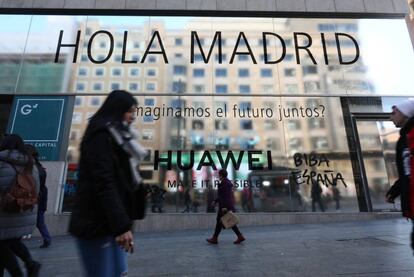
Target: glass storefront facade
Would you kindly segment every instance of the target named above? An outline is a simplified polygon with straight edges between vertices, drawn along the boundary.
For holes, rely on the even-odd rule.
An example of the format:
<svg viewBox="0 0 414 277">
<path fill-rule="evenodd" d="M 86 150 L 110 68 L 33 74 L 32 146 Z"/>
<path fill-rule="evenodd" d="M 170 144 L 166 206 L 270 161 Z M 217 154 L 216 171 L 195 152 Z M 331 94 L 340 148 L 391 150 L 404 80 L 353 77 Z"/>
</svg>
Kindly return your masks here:
<svg viewBox="0 0 414 277">
<path fill-rule="evenodd" d="M 137 118 L 134 127 L 138 130 L 140 143 L 148 149 L 148 155 L 141 167 L 142 174 L 152 191 L 149 201 L 149 212 L 215 212 L 209 204 L 215 197 L 216 169 L 226 168 L 235 186 L 237 209 L 242 212 L 285 212 L 394 210 L 399 207 L 383 202 L 385 193 L 396 178 L 394 146 L 399 133 L 386 118 L 392 104 L 413 95 L 409 75 L 414 56 L 404 19 L 258 18 L 190 17 L 1 15 L 0 74 L 0 97 L 45 96 L 69 96 L 72 100 L 72 108 L 66 110 L 71 118 L 66 136 L 67 145 L 59 159 L 66 162 L 67 171 L 60 199 L 60 212 L 71 212 L 71 200 L 76 189 L 78 148 L 88 120 L 99 107 L 109 92 L 118 89 L 130 91 L 138 99 Z M 320 184 L 321 201 L 317 201 L 312 183 Z"/>
</svg>

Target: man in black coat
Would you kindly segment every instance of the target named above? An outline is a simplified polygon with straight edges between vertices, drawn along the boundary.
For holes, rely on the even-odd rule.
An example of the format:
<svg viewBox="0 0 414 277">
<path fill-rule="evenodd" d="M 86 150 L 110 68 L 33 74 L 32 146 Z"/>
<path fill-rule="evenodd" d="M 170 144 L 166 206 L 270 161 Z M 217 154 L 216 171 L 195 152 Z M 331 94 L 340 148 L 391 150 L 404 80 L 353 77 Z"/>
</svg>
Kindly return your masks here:
<svg viewBox="0 0 414 277">
<path fill-rule="evenodd" d="M 411 138 L 414 134 L 414 99 L 409 99 L 398 104 L 392 107 L 392 111 L 390 119 L 392 120 L 396 127 L 400 127 L 400 136 L 397 142 L 396 149 L 396 163 L 399 177 L 398 179 L 386 194 L 386 201 L 394 204 L 394 199 L 399 196 L 401 197 L 401 208 L 403 216 L 410 219 L 414 222 L 414 200 L 411 194 L 413 193 L 410 187 L 410 178 L 412 178 L 411 165 L 413 157 L 413 153 L 410 153 L 410 150 L 408 146 L 408 136 L 411 135 Z M 414 223 L 413 225 L 413 230 L 411 234 L 411 246 L 414 251 Z"/>
</svg>

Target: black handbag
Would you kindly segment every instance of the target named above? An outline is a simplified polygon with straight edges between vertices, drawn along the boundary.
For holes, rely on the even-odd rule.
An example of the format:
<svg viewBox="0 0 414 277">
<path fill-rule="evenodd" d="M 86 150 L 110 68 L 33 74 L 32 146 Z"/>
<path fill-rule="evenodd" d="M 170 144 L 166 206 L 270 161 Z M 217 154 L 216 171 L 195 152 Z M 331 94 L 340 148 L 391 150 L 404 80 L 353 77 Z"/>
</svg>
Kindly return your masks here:
<svg viewBox="0 0 414 277">
<path fill-rule="evenodd" d="M 131 200 L 131 216 L 133 220 L 141 220 L 145 217 L 146 205 L 147 190 L 144 184 L 141 184 L 136 187 L 133 192 L 133 196 Z"/>
</svg>

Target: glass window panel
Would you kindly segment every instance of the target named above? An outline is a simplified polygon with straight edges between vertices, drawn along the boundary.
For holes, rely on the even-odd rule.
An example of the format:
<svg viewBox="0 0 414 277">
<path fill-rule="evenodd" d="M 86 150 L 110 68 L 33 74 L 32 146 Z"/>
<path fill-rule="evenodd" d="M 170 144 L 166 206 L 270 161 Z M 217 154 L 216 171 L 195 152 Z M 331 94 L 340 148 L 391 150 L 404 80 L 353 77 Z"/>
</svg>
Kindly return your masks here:
<svg viewBox="0 0 414 277">
<path fill-rule="evenodd" d="M 1 34 L 0 55 L 0 94 L 5 93 L 13 93 L 16 88 L 16 84 L 21 68 L 23 57 L 23 53 L 26 41 L 26 38 L 29 31 L 30 23 L 32 16 L 28 15 L 0 15 L 0 30 Z"/>
<path fill-rule="evenodd" d="M 59 39 L 60 32 L 62 32 L 62 44 L 75 44 L 77 40 L 77 36 L 78 30 L 84 33 L 84 27 L 81 26 L 87 17 L 81 16 L 42 16 L 33 16 L 25 50 L 24 57 L 17 89 L 17 93 L 49 93 L 72 92 L 77 88 L 70 82 L 72 74 L 75 80 L 79 68 L 82 44 L 83 44 L 82 35 L 79 36 L 78 54 L 76 59 L 77 63 L 73 63 L 74 53 L 75 47 L 61 47 L 57 61 L 55 62 L 57 54 L 57 46 Z"/>
</svg>

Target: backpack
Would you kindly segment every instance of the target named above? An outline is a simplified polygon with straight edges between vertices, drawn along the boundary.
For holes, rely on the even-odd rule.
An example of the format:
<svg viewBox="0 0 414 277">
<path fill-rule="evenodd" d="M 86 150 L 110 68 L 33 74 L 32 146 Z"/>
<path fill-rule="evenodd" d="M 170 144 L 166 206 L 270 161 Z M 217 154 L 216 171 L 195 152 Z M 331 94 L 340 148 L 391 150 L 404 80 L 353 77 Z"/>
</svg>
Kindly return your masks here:
<svg viewBox="0 0 414 277">
<path fill-rule="evenodd" d="M 36 186 L 34 178 L 26 167 L 22 172 L 18 172 L 14 165 L 10 164 L 16 172 L 16 175 L 11 184 L 10 189 L 6 193 L 2 195 L 0 205 L 4 212 L 13 213 L 20 213 L 28 210 L 32 210 L 38 201 L 38 195 L 36 191 Z"/>
</svg>

